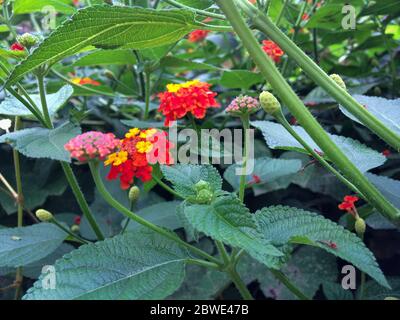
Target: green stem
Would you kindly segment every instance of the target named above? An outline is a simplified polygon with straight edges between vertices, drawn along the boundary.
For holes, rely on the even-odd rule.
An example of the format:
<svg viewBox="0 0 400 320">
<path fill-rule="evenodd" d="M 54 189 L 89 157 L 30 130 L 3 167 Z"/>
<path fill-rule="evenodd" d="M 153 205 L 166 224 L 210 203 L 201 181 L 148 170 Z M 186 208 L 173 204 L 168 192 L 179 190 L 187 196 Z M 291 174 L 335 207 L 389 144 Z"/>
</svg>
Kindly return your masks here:
<svg viewBox="0 0 400 320">
<path fill-rule="evenodd" d="M 348 180 L 339 172 L 335 169 L 321 156 L 306 143 L 297 133 L 291 126 L 286 119 L 280 109 L 277 113 L 273 115 L 278 122 L 302 145 L 307 151 L 329 171 L 332 173 L 342 182 L 349 188 L 358 194 L 364 199 L 367 198 L 359 191 L 357 187 Z"/>
<path fill-rule="evenodd" d="M 338 86 L 324 71 L 293 42 L 266 16 L 254 6 L 248 3 L 247 0 L 235 0 L 236 2 L 252 20 L 253 24 L 281 47 L 285 51 L 287 55 L 294 59 L 299 66 L 320 86 L 338 102 L 365 125 L 395 149 L 400 151 L 400 136 L 394 132 L 374 116 L 365 108 L 360 104 L 347 92 Z M 225 1 L 233 6 L 232 0 Z"/>
<path fill-rule="evenodd" d="M 318 144 L 321 149 L 326 155 L 340 170 L 347 177 L 351 180 L 368 200 L 373 205 L 384 215 L 395 222 L 400 220 L 400 213 L 366 178 L 350 160 L 345 155 L 341 149 L 335 145 L 328 135 L 305 106 L 293 90 L 278 71 L 274 63 L 265 53 L 261 48 L 258 42 L 238 11 L 235 4 L 232 0 L 216 0 L 216 1 L 225 14 L 263 75 L 285 104 L 314 141 Z"/>
<path fill-rule="evenodd" d="M 230 259 L 229 255 L 226 250 L 223 242 L 216 240 L 215 243 L 219 253 L 223 261 L 225 266 L 228 266 L 230 263 Z"/>
<path fill-rule="evenodd" d="M 235 268 L 232 268 L 227 271 L 227 272 L 230 277 L 234 283 L 236 287 L 240 293 L 244 300 L 254 300 L 253 296 L 251 294 L 247 288 L 246 284 L 243 281 L 238 273 Z M 223 1 L 225 0 L 221 0 Z"/>
<path fill-rule="evenodd" d="M 221 266 L 218 264 L 211 262 L 199 259 L 186 259 L 186 261 L 187 263 L 196 265 L 204 267 L 209 268 L 220 270 L 221 270 Z"/>
<path fill-rule="evenodd" d="M 213 257 L 202 250 L 189 244 L 181 239 L 174 233 L 158 226 L 144 219 L 136 214 L 132 212 L 117 201 L 112 196 L 108 191 L 104 185 L 98 170 L 98 162 L 89 162 L 89 166 L 95 183 L 98 190 L 101 195 L 107 203 L 127 217 L 144 226 L 154 231 L 159 234 L 164 236 L 172 240 L 196 254 L 214 263 L 219 264 L 219 260 Z"/>
<path fill-rule="evenodd" d="M 22 228 L 23 224 L 23 214 L 24 200 L 22 187 L 22 183 L 20 163 L 20 159 L 18 151 L 14 147 L 13 152 L 13 156 L 15 173 L 17 192 L 17 200 L 16 198 L 17 206 L 17 226 Z M 16 285 L 15 300 L 19 299 L 22 289 L 23 276 L 23 272 L 22 267 L 18 267 L 16 273 L 16 277 L 15 281 Z M 20 117 L 15 117 L 14 132 L 19 130 L 21 125 Z"/>
<path fill-rule="evenodd" d="M 242 173 L 240 177 L 239 194 L 239 199 L 243 202 L 244 202 L 245 192 L 246 187 L 247 169 L 248 154 L 249 138 L 250 121 L 248 113 L 245 115 L 241 117 L 243 129 L 244 131 L 244 149 L 243 154 L 242 169 Z"/>
<path fill-rule="evenodd" d="M 89 242 L 75 234 L 71 231 L 65 227 L 59 222 L 54 218 L 50 221 L 48 222 L 52 223 L 65 232 L 77 241 L 82 244 L 88 244 Z"/>
<path fill-rule="evenodd" d="M 170 187 L 166 184 L 159 178 L 154 175 L 153 178 L 160 186 L 171 194 L 178 198 L 183 199 L 185 198 L 183 197 Z"/>
<path fill-rule="evenodd" d="M 92 214 L 83 194 L 80 188 L 77 180 L 71 168 L 68 163 L 64 162 L 60 162 L 68 182 L 73 192 L 81 210 L 84 216 L 85 216 L 93 230 L 99 240 L 105 240 L 101 230 Z"/>
<path fill-rule="evenodd" d="M 270 272 L 283 284 L 296 296 L 301 300 L 312 300 L 304 294 L 287 278 L 285 274 L 280 271 L 273 269 L 269 269 Z"/>
<path fill-rule="evenodd" d="M 192 11 L 200 15 L 207 17 L 214 18 L 222 20 L 225 20 L 225 16 L 220 14 L 215 13 L 206 11 L 204 10 L 196 9 L 173 0 L 165 0 L 163 1 L 173 6 L 178 8 L 187 9 Z"/>
<path fill-rule="evenodd" d="M 46 91 L 44 82 L 44 78 L 43 74 L 38 74 L 37 76 L 37 80 L 38 84 L 40 97 L 42 106 L 42 111 L 46 122 L 48 127 L 52 128 L 53 127 L 51 118 L 49 112 L 46 97 Z"/>
<path fill-rule="evenodd" d="M 145 79 L 145 105 L 144 120 L 147 120 L 149 115 L 150 103 L 151 87 L 150 89 L 151 83 L 151 73 L 148 71 L 144 73 Z"/>
</svg>

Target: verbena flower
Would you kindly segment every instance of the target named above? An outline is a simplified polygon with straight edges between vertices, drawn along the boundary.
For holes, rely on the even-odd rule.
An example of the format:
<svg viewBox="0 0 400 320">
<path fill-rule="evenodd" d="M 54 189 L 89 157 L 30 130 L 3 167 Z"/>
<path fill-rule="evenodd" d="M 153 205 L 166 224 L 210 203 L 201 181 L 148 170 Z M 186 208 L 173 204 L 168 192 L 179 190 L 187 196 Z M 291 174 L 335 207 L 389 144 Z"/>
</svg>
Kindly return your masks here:
<svg viewBox="0 0 400 320">
<path fill-rule="evenodd" d="M 25 47 L 19 43 L 15 42 L 17 43 L 12 44 L 10 48 L 13 51 L 25 51 Z"/>
<path fill-rule="evenodd" d="M 71 81 L 76 84 L 83 85 L 87 85 L 100 86 L 101 84 L 101 83 L 88 77 L 81 78 L 77 77 L 76 77 L 71 80 Z"/>
<path fill-rule="evenodd" d="M 228 113 L 235 115 L 250 114 L 255 112 L 259 110 L 260 106 L 259 101 L 255 98 L 249 96 L 245 96 L 241 95 L 237 97 L 236 97 L 225 110 Z"/>
<path fill-rule="evenodd" d="M 120 140 L 116 138 L 114 134 L 110 133 L 103 133 L 95 131 L 92 131 L 79 135 L 72 139 L 64 146 L 66 150 L 70 152 L 71 157 L 76 159 L 82 162 L 88 161 L 92 159 L 97 159 L 104 160 L 107 156 L 115 151 L 120 144 Z"/>
<path fill-rule="evenodd" d="M 188 37 L 188 41 L 193 42 L 198 42 L 202 41 L 206 38 L 210 31 L 206 30 L 195 30 L 189 34 Z"/>
<path fill-rule="evenodd" d="M 132 128 L 121 141 L 120 145 L 117 152 L 110 154 L 105 162 L 105 165 L 111 165 L 110 171 L 107 177 L 109 180 L 120 179 L 121 188 L 125 190 L 129 188 L 134 182 L 134 177 L 139 178 L 143 183 L 152 179 L 152 164 L 158 163 L 163 164 L 173 164 L 173 159 L 169 150 L 174 146 L 167 138 L 167 133 L 153 129 L 141 130 L 137 128 Z"/>
<path fill-rule="evenodd" d="M 180 84 L 171 84 L 167 85 L 167 91 L 159 94 L 160 104 L 158 111 L 163 113 L 166 118 L 164 124 L 168 126 L 170 122 L 184 117 L 188 113 L 192 113 L 195 118 L 201 119 L 205 117 L 208 108 L 220 106 L 215 99 L 217 93 L 210 90 L 210 84 L 196 80 L 190 81 Z"/>
<path fill-rule="evenodd" d="M 263 40 L 262 45 L 263 43 L 263 47 L 262 47 L 264 51 L 271 59 L 277 63 L 280 62 L 281 58 L 284 54 L 283 50 L 274 42 L 269 40 Z"/>
</svg>

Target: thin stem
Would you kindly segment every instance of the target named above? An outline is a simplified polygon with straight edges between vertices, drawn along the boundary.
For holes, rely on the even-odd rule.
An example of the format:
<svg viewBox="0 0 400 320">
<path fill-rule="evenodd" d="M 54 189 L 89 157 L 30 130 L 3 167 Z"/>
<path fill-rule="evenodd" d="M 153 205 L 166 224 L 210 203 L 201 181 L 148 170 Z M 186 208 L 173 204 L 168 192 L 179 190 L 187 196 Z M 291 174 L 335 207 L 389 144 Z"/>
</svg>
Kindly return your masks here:
<svg viewBox="0 0 400 320">
<path fill-rule="evenodd" d="M 371 130 L 396 150 L 400 151 L 400 136 L 389 128 L 354 99 L 349 93 L 338 86 L 325 72 L 292 41 L 265 15 L 254 6 L 250 5 L 247 0 L 234 0 L 245 12 L 252 20 L 253 24 L 281 47 L 285 51 L 287 55 L 294 59 L 299 66 L 320 86 L 339 103 Z M 233 6 L 232 0 L 225 1 Z"/>
<path fill-rule="evenodd" d="M 217 247 L 219 253 L 222 258 L 223 261 L 225 266 L 228 266 L 230 263 L 230 259 L 229 255 L 226 250 L 223 242 L 219 241 L 216 240 L 215 243 Z"/>
<path fill-rule="evenodd" d="M 243 203 L 244 201 L 245 191 L 246 187 L 247 173 L 248 148 L 249 144 L 249 130 L 250 126 L 249 122 L 250 122 L 248 113 L 242 117 L 241 117 L 243 129 L 244 131 L 244 148 L 242 166 L 242 172 L 240 177 L 239 194 L 239 198 Z"/>
<path fill-rule="evenodd" d="M 234 283 L 236 287 L 240 293 L 244 300 L 254 300 L 253 296 L 251 294 L 247 288 L 246 284 L 243 281 L 238 273 L 235 269 L 236 268 L 233 268 L 227 271 L 227 272 L 230 277 Z"/>
<path fill-rule="evenodd" d="M 306 143 L 297 133 L 291 126 L 288 122 L 284 116 L 281 111 L 278 113 L 274 114 L 275 119 L 303 146 L 313 157 L 323 165 L 326 169 L 332 173 L 342 182 L 348 187 L 352 190 L 358 194 L 364 199 L 367 198 L 359 191 L 357 187 L 348 180 L 339 172 L 335 169 L 321 156 Z"/>
<path fill-rule="evenodd" d="M 37 76 L 37 80 L 38 84 L 40 97 L 42 106 L 42 111 L 44 115 L 44 118 L 48 126 L 52 128 L 53 127 L 52 122 L 48 108 L 46 97 L 46 91 L 44 82 L 44 78 L 43 74 L 38 74 Z"/>
<path fill-rule="evenodd" d="M 68 163 L 64 162 L 60 162 L 65 175 L 73 192 L 81 210 L 84 216 L 85 216 L 94 232 L 99 240 L 105 240 L 100 228 L 91 212 L 89 207 L 82 192 L 80 188 L 77 180 L 71 168 Z"/>
<path fill-rule="evenodd" d="M 269 269 L 270 272 L 283 284 L 296 296 L 301 300 L 311 300 L 310 298 L 303 293 L 293 284 L 289 278 L 287 278 L 285 274 L 280 271 L 273 269 Z"/>
<path fill-rule="evenodd" d="M 326 155 L 340 170 L 344 175 L 350 179 L 367 198 L 369 202 L 373 205 L 383 214 L 394 222 L 400 222 L 400 212 L 379 192 L 347 157 L 339 147 L 335 144 L 299 98 L 280 73 L 271 59 L 265 53 L 261 48 L 256 38 L 241 16 L 235 4 L 232 0 L 215 0 L 222 9 L 246 48 L 265 78 L 291 112 L 305 129 L 310 136 L 319 146 Z M 344 91 L 335 84 L 339 91 L 344 92 Z M 241 1 L 238 3 L 245 3 Z"/>
<path fill-rule="evenodd" d="M 193 246 L 179 238 L 176 234 L 172 232 L 158 226 L 144 219 L 136 214 L 132 212 L 117 201 L 112 196 L 108 191 L 104 185 L 99 173 L 98 162 L 89 162 L 89 165 L 94 181 L 99 192 L 106 202 L 118 211 L 120 212 L 128 218 L 133 220 L 138 223 L 154 231 L 159 234 L 164 236 L 174 241 L 178 244 L 186 248 L 196 254 L 214 263 L 219 264 L 219 260 L 213 257 L 199 248 Z"/>
<path fill-rule="evenodd" d="M 280 11 L 276 20 L 276 24 L 278 27 L 280 23 L 285 11 L 287 6 L 289 2 L 288 0 L 284 0 L 284 3 Z"/>
<path fill-rule="evenodd" d="M 199 259 L 186 259 L 186 261 L 187 263 L 196 265 L 204 267 L 209 268 L 220 270 L 221 270 L 221 266 L 215 263 Z"/>
<path fill-rule="evenodd" d="M 166 184 L 159 178 L 154 175 L 153 178 L 157 183 L 158 184 L 164 189 L 170 193 L 178 198 L 184 199 L 184 197 L 179 194 L 174 190 Z"/>
<path fill-rule="evenodd" d="M 14 147 L 13 152 L 13 156 L 15 173 L 17 192 L 17 226 L 22 228 L 23 224 L 23 214 L 24 200 L 22 186 L 21 170 L 20 165 L 20 160 L 18 151 Z M 15 281 L 16 285 L 15 299 L 18 300 L 21 294 L 23 280 L 23 276 L 22 267 L 18 267 L 16 273 L 16 277 Z M 20 117 L 15 117 L 15 123 L 14 132 L 19 130 L 21 125 Z"/>
<path fill-rule="evenodd" d="M 80 243 L 83 244 L 88 244 L 89 242 L 75 234 L 71 231 L 65 227 L 59 222 L 54 218 L 50 221 L 48 222 L 52 223 L 65 232 L 70 236 Z"/>
<path fill-rule="evenodd" d="M 151 88 L 150 89 L 151 83 L 151 73 L 148 71 L 144 73 L 145 79 L 145 105 L 144 120 L 147 120 L 149 115 L 150 102 Z"/>
<path fill-rule="evenodd" d="M 219 14 L 198 9 L 193 8 L 185 5 L 176 1 L 172 0 L 165 0 L 163 1 L 173 6 L 178 8 L 187 9 L 192 11 L 198 14 L 203 16 L 208 17 L 214 18 L 222 20 L 226 20 L 224 15 Z"/>
</svg>

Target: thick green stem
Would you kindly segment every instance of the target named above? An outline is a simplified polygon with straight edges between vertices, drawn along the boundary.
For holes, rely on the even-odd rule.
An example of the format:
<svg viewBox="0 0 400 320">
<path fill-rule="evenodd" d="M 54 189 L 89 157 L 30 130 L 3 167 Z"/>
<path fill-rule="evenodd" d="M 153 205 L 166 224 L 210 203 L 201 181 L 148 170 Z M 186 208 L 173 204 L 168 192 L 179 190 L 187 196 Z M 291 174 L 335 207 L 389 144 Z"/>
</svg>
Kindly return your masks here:
<svg viewBox="0 0 400 320">
<path fill-rule="evenodd" d="M 328 135 L 305 106 L 293 90 L 281 75 L 272 61 L 265 53 L 260 46 L 257 40 L 241 16 L 235 4 L 232 0 L 216 0 L 216 1 L 225 14 L 263 75 L 287 107 L 305 129 L 310 136 L 319 146 L 326 155 L 348 179 L 350 179 L 368 200 L 373 205 L 384 215 L 395 222 L 399 222 L 400 218 L 400 213 L 366 178 L 350 160 L 346 156 L 340 148 L 332 141 Z M 340 88 L 339 91 L 344 92 Z"/>
<path fill-rule="evenodd" d="M 89 166 L 95 183 L 97 188 L 101 195 L 107 203 L 120 212 L 128 218 L 133 220 L 138 223 L 172 240 L 196 254 L 208 260 L 217 264 L 220 264 L 219 260 L 213 257 L 202 250 L 198 248 L 193 246 L 179 238 L 176 234 L 158 226 L 146 220 L 132 212 L 121 204 L 116 200 L 112 196 L 108 191 L 104 185 L 98 170 L 98 162 L 89 162 Z"/>
<path fill-rule="evenodd" d="M 285 274 L 284 274 L 280 271 L 273 269 L 269 269 L 272 274 L 283 284 L 296 296 L 301 300 L 312 300 L 304 294 L 287 278 Z"/>
<path fill-rule="evenodd" d="M 242 172 L 240 177 L 239 194 L 239 198 L 243 203 L 244 201 L 245 191 L 246 187 L 247 169 L 248 154 L 249 138 L 249 132 L 250 126 L 249 122 L 250 122 L 248 113 L 245 115 L 241 117 L 244 134 L 244 148 L 243 155 L 242 168 Z"/>
<path fill-rule="evenodd" d="M 278 122 L 305 148 L 315 159 L 329 171 L 332 173 L 342 182 L 349 188 L 358 194 L 364 199 L 366 199 L 364 195 L 359 191 L 357 187 L 348 180 L 339 172 L 333 167 L 321 156 L 306 143 L 297 133 L 291 126 L 286 119 L 280 110 L 275 114 L 273 115 Z"/>
<path fill-rule="evenodd" d="M 214 18 L 222 20 L 225 20 L 225 16 L 220 14 L 215 13 L 193 8 L 185 5 L 176 1 L 172 0 L 165 0 L 163 1 L 173 6 L 178 8 L 187 9 L 193 11 L 198 14 L 207 17 Z"/>
<path fill-rule="evenodd" d="M 230 264 L 230 259 L 229 255 L 226 250 L 223 242 L 216 240 L 215 243 L 217 247 L 219 253 L 223 261 L 226 266 Z"/>
<path fill-rule="evenodd" d="M 77 180 L 71 168 L 68 163 L 64 162 L 60 162 L 68 182 L 72 190 L 82 212 L 88 221 L 96 236 L 100 240 L 104 240 L 104 237 L 102 233 L 100 228 L 91 212 L 89 207 L 82 192 L 80 188 Z"/>
<path fill-rule="evenodd" d="M 254 6 L 250 5 L 247 0 L 235 0 L 236 2 L 252 20 L 253 24 L 281 47 L 310 77 L 339 103 L 358 119 L 366 126 L 380 137 L 387 143 L 397 150 L 400 151 L 400 136 L 394 132 L 374 116 L 365 108 L 360 104 L 347 92 L 338 86 L 324 71 L 293 42 L 265 15 Z M 232 0 L 225 1 L 233 5 Z"/>
<path fill-rule="evenodd" d="M 149 115 L 150 104 L 151 86 L 151 74 L 148 70 L 146 73 L 145 71 L 145 105 L 144 120 L 147 120 Z"/>
<path fill-rule="evenodd" d="M 49 127 L 53 127 L 51 118 L 49 112 L 46 97 L 46 91 L 44 81 L 44 76 L 41 74 L 37 76 L 37 78 L 38 84 L 40 97 L 42 106 L 42 110 L 44 117 L 45 120 L 48 126 Z"/>
<path fill-rule="evenodd" d="M 208 268 L 216 269 L 217 270 L 221 270 L 221 266 L 215 263 L 199 259 L 186 259 L 186 261 L 187 263 L 196 265 Z"/>
<path fill-rule="evenodd" d="M 247 288 L 246 284 L 243 281 L 240 276 L 237 272 L 235 268 L 232 268 L 227 271 L 227 272 L 230 277 L 244 300 L 254 300 L 253 296 L 251 294 Z"/>
</svg>

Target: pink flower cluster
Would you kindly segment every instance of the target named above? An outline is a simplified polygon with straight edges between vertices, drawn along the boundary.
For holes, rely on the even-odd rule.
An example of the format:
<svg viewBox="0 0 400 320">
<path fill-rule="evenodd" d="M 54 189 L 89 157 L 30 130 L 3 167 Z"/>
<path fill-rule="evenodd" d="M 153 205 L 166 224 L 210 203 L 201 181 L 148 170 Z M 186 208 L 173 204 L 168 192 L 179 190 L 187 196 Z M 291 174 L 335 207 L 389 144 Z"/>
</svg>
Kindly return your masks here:
<svg viewBox="0 0 400 320">
<path fill-rule="evenodd" d="M 95 131 L 90 131 L 83 134 L 77 136 L 69 141 L 64 147 L 68 151 L 70 152 L 72 158 L 74 158 L 82 162 L 97 158 L 97 159 L 104 160 L 107 156 L 115 151 L 120 144 L 120 140 L 116 138 L 114 134 L 108 132 L 107 134 Z"/>
<path fill-rule="evenodd" d="M 233 100 L 230 104 L 225 110 L 228 113 L 237 114 L 250 113 L 248 114 L 255 112 L 259 110 L 259 101 L 255 98 L 249 96 L 245 96 L 241 95 Z"/>
</svg>

